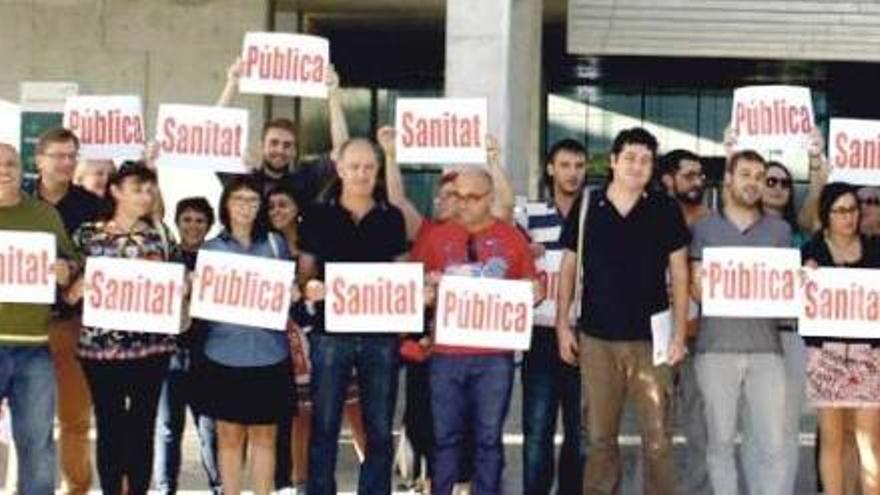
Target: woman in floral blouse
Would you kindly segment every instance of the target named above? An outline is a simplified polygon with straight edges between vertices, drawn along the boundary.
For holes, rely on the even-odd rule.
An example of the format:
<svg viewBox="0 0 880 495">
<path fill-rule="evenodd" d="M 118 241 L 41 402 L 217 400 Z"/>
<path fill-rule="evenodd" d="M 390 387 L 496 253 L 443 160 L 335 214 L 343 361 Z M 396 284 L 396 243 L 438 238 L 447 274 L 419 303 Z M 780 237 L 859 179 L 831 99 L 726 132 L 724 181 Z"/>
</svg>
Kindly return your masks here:
<svg viewBox="0 0 880 495">
<path fill-rule="evenodd" d="M 97 426 L 97 462 L 102 492 L 109 494 L 120 494 L 126 478 L 129 495 L 146 494 L 150 484 L 153 452 L 153 435 L 158 401 L 162 383 L 168 369 L 169 359 L 176 347 L 174 335 L 123 331 L 103 328 L 83 327 L 79 341 L 78 352 L 92 395 Z M 140 162 L 126 162 L 110 177 L 108 193 L 113 205 L 108 216 L 102 221 L 84 224 L 73 234 L 73 240 L 83 257 L 110 257 L 165 261 L 176 258 L 176 248 L 163 224 L 151 220 L 151 211 L 157 187 L 156 174 Z M 81 278 L 72 292 L 73 300 L 82 296 L 82 282 Z"/>
</svg>

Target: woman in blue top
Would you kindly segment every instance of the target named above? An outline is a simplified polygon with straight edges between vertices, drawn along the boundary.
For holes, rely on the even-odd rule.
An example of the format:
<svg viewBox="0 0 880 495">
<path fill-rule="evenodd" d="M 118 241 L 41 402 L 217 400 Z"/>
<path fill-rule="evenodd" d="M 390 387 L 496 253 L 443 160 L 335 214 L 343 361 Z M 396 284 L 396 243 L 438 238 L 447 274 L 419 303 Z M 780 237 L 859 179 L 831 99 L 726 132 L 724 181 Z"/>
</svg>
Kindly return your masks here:
<svg viewBox="0 0 880 495">
<path fill-rule="evenodd" d="M 258 495 L 271 494 L 275 465 L 276 424 L 283 416 L 295 413 L 295 394 L 291 367 L 288 337 L 283 331 L 219 322 L 208 322 L 205 345 L 206 362 L 202 374 L 200 408 L 202 413 L 215 419 L 217 425 L 220 472 L 225 495 L 240 494 L 243 450 L 247 443 L 251 450 L 253 490 Z M 226 185 L 220 199 L 219 216 L 224 229 L 217 237 L 205 243 L 202 249 L 270 258 L 290 259 L 286 242 L 276 234 L 270 234 L 266 206 L 261 198 L 259 182 L 251 176 L 237 176 Z"/>
</svg>

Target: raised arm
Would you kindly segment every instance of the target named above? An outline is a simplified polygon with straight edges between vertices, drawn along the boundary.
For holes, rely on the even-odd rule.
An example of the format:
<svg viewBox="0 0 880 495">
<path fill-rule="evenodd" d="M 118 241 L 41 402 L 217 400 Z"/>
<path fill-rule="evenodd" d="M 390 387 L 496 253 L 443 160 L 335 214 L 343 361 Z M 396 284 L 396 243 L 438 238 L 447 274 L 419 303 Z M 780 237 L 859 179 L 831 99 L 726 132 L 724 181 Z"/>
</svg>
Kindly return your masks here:
<svg viewBox="0 0 880 495">
<path fill-rule="evenodd" d="M 808 149 L 809 157 L 809 183 L 807 195 L 798 214 L 798 224 L 805 232 L 812 234 L 820 228 L 818 216 L 819 199 L 822 189 L 828 181 L 830 173 L 829 163 L 823 152 L 824 148 L 824 140 L 818 128 L 814 132 Z"/>
<path fill-rule="evenodd" d="M 339 77 L 332 63 L 328 69 L 326 82 L 328 87 L 328 107 L 329 113 L 332 149 L 330 154 L 331 158 L 335 161 L 342 146 L 350 137 L 346 117 L 342 107 Z"/>
<path fill-rule="evenodd" d="M 501 161 L 501 152 L 496 138 L 491 135 L 486 135 L 488 158 L 488 169 L 493 181 L 494 195 L 495 200 L 492 206 L 492 212 L 493 216 L 505 222 L 512 223 L 514 218 L 513 212 L 515 204 L 515 197 L 514 192 Z"/>
<path fill-rule="evenodd" d="M 216 103 L 216 106 L 228 106 L 237 93 L 238 91 L 238 85 L 243 69 L 244 64 L 243 60 L 239 57 L 231 64 L 227 70 L 227 76 L 225 85 Z"/>
<path fill-rule="evenodd" d="M 423 216 L 408 198 L 405 192 L 405 188 L 401 170 L 396 160 L 395 139 L 395 131 L 392 127 L 384 126 L 377 131 L 377 139 L 385 154 L 385 178 L 389 202 L 401 210 L 404 217 L 407 236 L 408 241 L 414 241 L 424 219 Z"/>
</svg>

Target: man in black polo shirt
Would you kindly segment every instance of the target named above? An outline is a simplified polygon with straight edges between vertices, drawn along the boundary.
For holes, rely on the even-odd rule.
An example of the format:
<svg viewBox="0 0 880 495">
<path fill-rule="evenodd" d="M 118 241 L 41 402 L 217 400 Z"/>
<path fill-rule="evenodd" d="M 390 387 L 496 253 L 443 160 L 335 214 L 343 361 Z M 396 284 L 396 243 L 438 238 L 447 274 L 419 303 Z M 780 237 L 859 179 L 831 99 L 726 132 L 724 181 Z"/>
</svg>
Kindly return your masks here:
<svg viewBox="0 0 880 495">
<path fill-rule="evenodd" d="M 646 470 L 644 484 L 658 494 L 676 494 L 675 468 L 668 425 L 669 403 L 672 397 L 671 369 L 668 365 L 653 366 L 651 316 L 669 308 L 666 286 L 667 268 L 672 279 L 674 336 L 666 352 L 669 364 L 679 363 L 685 353 L 688 282 L 687 249 L 689 234 L 679 207 L 667 194 L 648 190 L 657 148 L 657 140 L 644 129 L 634 128 L 620 132 L 613 142 L 610 159 L 612 176 L 606 187 L 591 194 L 584 227 L 580 225 L 580 201 L 568 216 L 560 240 L 564 250 L 561 272 L 556 326 L 561 359 L 573 365 L 579 359 L 586 405 L 584 423 L 588 432 L 588 450 L 583 492 L 587 494 L 610 494 L 618 492 L 620 481 L 619 447 L 617 440 L 623 406 L 627 398 L 633 399 L 641 424 Z M 568 318 L 573 297 L 578 263 L 583 263 L 583 294 L 578 325 L 580 336 L 575 336 Z M 577 260 L 579 229 L 585 227 L 583 259 Z"/>
<path fill-rule="evenodd" d="M 323 304 L 319 304 L 317 311 L 318 318 L 310 335 L 312 366 L 311 386 L 313 406 L 307 493 L 317 495 L 336 494 L 335 470 L 343 404 L 353 368 L 356 374 L 368 445 L 360 473 L 358 493 L 390 493 L 393 450 L 392 426 L 398 371 L 398 338 L 396 334 L 329 334 L 324 331 Z M 302 284 L 312 279 L 323 279 L 325 262 L 386 262 L 405 258 L 406 235 L 403 214 L 385 199 L 384 188 L 377 184 L 382 162 L 382 151 L 366 139 L 352 139 L 340 148 L 338 167 L 339 181 L 332 186 L 325 203 L 317 204 L 306 210 L 300 228 L 300 246 L 299 277 Z"/>
<path fill-rule="evenodd" d="M 55 368 L 57 388 L 57 413 L 60 426 L 59 443 L 62 475 L 69 494 L 86 494 L 91 484 L 91 453 L 88 435 L 92 413 L 90 392 L 81 367 L 75 354 L 80 328 L 80 318 L 79 311 L 59 301 L 53 308 L 50 324 L 50 348 Z M 96 220 L 106 209 L 105 201 L 72 182 L 79 152 L 79 141 L 71 131 L 61 128 L 47 130 L 39 138 L 35 150 L 38 179 L 24 187 L 26 192 L 53 205 L 58 211 L 69 236 L 84 223 Z"/>
</svg>

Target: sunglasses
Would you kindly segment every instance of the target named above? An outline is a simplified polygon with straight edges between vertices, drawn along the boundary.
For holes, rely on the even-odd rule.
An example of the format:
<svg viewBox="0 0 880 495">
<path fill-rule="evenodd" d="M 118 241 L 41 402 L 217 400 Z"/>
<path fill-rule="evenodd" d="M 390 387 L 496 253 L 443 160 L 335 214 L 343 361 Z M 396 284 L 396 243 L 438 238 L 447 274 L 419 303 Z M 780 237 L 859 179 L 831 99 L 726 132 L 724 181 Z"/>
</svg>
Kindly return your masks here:
<svg viewBox="0 0 880 495">
<path fill-rule="evenodd" d="M 876 197 L 870 197 L 866 198 L 861 198 L 859 199 L 859 203 L 864 206 L 880 206 L 880 198 Z"/>
<path fill-rule="evenodd" d="M 783 178 L 769 177 L 766 180 L 766 185 L 770 188 L 776 188 L 777 186 L 782 188 L 787 189 L 791 188 L 792 184 L 792 179 Z"/>
</svg>

